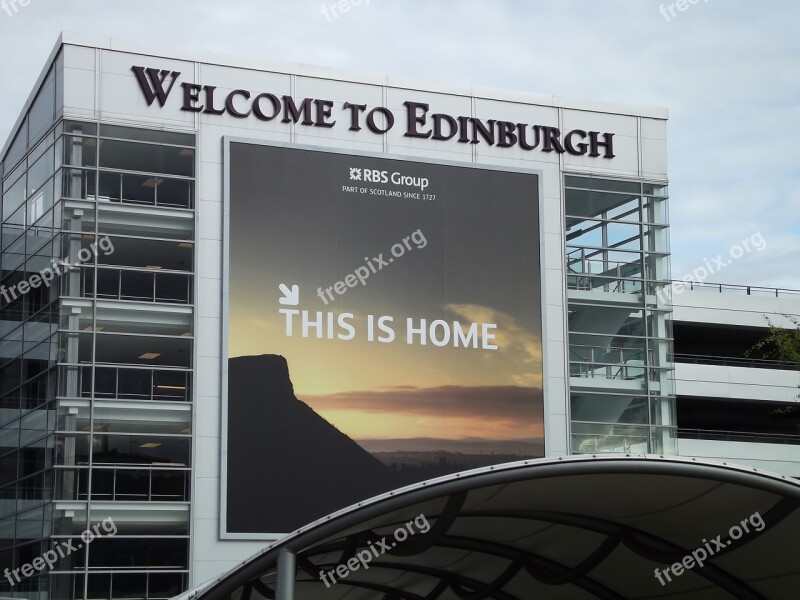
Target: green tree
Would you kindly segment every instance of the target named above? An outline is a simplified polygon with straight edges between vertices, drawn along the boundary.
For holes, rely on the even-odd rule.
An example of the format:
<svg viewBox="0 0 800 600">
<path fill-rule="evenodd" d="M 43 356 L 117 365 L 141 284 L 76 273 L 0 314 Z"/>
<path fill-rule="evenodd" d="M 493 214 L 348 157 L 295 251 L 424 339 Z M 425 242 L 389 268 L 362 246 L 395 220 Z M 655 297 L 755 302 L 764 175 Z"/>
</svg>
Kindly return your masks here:
<svg viewBox="0 0 800 600">
<path fill-rule="evenodd" d="M 793 369 L 800 370 L 800 322 L 797 318 L 787 315 L 782 315 L 796 326 L 790 329 L 777 327 L 769 318 L 765 317 L 769 325 L 769 331 L 765 336 L 744 353 L 749 357 L 793 363 Z M 800 405 L 792 404 L 769 409 L 768 415 L 779 418 L 796 421 L 796 429 L 800 434 Z M 794 398 L 800 400 L 800 393 Z"/>
<path fill-rule="evenodd" d="M 796 326 L 792 329 L 779 328 L 766 316 L 769 327 L 769 331 L 767 335 L 756 343 L 746 352 L 747 356 L 765 359 L 796 363 L 795 368 L 800 370 L 800 322 L 794 317 L 783 315 Z"/>
</svg>

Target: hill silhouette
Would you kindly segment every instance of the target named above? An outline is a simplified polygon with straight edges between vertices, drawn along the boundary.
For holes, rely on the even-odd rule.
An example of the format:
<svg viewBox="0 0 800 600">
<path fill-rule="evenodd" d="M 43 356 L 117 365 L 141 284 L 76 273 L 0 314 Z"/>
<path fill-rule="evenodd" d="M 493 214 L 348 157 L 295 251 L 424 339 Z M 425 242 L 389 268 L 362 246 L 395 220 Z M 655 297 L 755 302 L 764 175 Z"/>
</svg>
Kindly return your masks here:
<svg viewBox="0 0 800 600">
<path fill-rule="evenodd" d="M 396 487 L 397 478 L 393 471 L 295 397 L 286 359 L 276 355 L 260 355 L 229 359 L 227 531 L 232 532 L 255 532 L 276 533 L 289 532 L 315 519 L 348 505 Z"/>
<path fill-rule="evenodd" d="M 367 449 L 343 433 L 295 396 L 286 359 L 282 355 L 265 355 L 229 358 L 228 388 L 227 531 L 233 533 L 285 533 L 351 504 L 406 485 L 468 469 L 544 455 L 543 442 L 529 440 L 498 440 L 475 438 L 452 440 L 421 438 L 363 441 Z"/>
</svg>

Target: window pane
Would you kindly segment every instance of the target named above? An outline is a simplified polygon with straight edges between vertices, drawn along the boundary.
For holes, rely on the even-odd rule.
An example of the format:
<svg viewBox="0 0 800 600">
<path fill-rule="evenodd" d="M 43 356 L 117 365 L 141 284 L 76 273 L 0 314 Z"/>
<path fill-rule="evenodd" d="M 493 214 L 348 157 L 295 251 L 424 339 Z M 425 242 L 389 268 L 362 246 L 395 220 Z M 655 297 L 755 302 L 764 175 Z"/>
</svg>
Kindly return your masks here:
<svg viewBox="0 0 800 600">
<path fill-rule="evenodd" d="M 165 600 L 173 597 L 186 589 L 186 581 L 187 575 L 182 573 L 153 573 L 149 575 L 149 592 L 148 596 L 150 600 Z"/>
<path fill-rule="evenodd" d="M 628 192 L 638 194 L 640 189 L 640 184 L 636 182 L 604 179 L 591 177 L 565 176 L 565 183 L 567 187 L 623 192 Z"/>
<path fill-rule="evenodd" d="M 4 162 L 5 170 L 12 168 L 24 155 L 28 146 L 28 122 L 27 117 L 23 122 L 18 133 L 8 151 Z"/>
<path fill-rule="evenodd" d="M 103 140 L 100 152 L 100 167 L 151 173 L 160 173 L 194 177 L 194 150 L 190 149 L 112 140 Z"/>
<path fill-rule="evenodd" d="M 34 223 L 40 219 L 53 205 L 53 180 L 49 179 L 28 201 L 28 223 Z"/>
<path fill-rule="evenodd" d="M 194 146 L 195 142 L 194 135 L 181 133 L 119 126 L 102 124 L 100 131 L 101 137 L 116 138 L 128 140 L 151 142 L 174 145 Z"/>
<path fill-rule="evenodd" d="M 94 136 L 97 132 L 97 125 L 93 123 L 86 123 L 74 121 L 64 121 L 64 129 L 65 133 L 70 133 Z"/>
<path fill-rule="evenodd" d="M 54 172 L 53 161 L 53 149 L 51 148 L 44 153 L 44 155 L 31 166 L 28 173 L 28 195 L 34 194 L 41 186 Z"/>
<path fill-rule="evenodd" d="M 193 208 L 193 182 L 188 180 L 162 179 L 159 184 L 157 190 L 157 202 L 159 206 L 170 206 L 182 208 Z"/>
<path fill-rule="evenodd" d="M 122 200 L 127 202 L 147 204 L 155 205 L 156 189 L 160 179 L 156 177 L 130 174 L 125 173 L 121 175 L 122 187 Z"/>
<path fill-rule="evenodd" d="M 133 538 L 106 537 L 95 539 L 89 546 L 89 564 L 90 568 L 134 567 L 160 569 L 186 569 L 188 564 L 188 540 L 180 538 L 140 539 Z"/>
<path fill-rule="evenodd" d="M 121 600 L 133 600 L 144 599 L 147 595 L 147 581 L 148 575 L 145 573 L 114 573 L 112 576 L 112 582 L 113 598 Z"/>
<path fill-rule="evenodd" d="M 88 167 L 92 167 L 96 166 L 96 156 L 97 144 L 95 138 L 82 137 L 65 135 L 63 138 L 63 164 L 67 166 Z"/>
<path fill-rule="evenodd" d="M 26 195 L 26 177 L 22 176 L 6 193 L 3 194 L 3 221 L 7 219 L 21 206 L 25 199 Z"/>
<path fill-rule="evenodd" d="M 66 198 L 79 199 L 90 199 L 94 200 L 96 191 L 96 172 L 92 170 L 71 169 L 67 168 L 62 170 L 62 196 Z"/>
<path fill-rule="evenodd" d="M 51 70 L 45 80 L 30 109 L 29 116 L 29 134 L 31 142 L 35 142 L 52 124 L 54 120 L 55 108 L 55 93 L 54 70 Z"/>
<path fill-rule="evenodd" d="M 624 194 L 601 191 L 578 190 L 566 189 L 565 194 L 565 209 L 566 215 L 603 218 L 616 218 L 621 214 L 625 214 L 638 208 L 639 195 Z M 626 217 L 626 220 L 635 220 L 639 217 L 637 211 Z"/>
<path fill-rule="evenodd" d="M 48 150 L 52 146 L 54 138 L 54 134 L 52 130 L 36 147 L 35 149 L 30 152 L 28 159 L 28 164 L 32 164 L 34 162 Z"/>
<path fill-rule="evenodd" d="M 605 394 L 573 393 L 571 397 L 572 418 L 576 421 L 615 423 L 648 424 L 648 402 L 646 396 L 636 396 Z"/>
<path fill-rule="evenodd" d="M 191 465 L 191 439 L 187 437 L 174 437 L 151 435 L 129 435 L 96 433 L 93 439 L 93 458 L 94 464 L 167 465 L 183 467 Z"/>
</svg>

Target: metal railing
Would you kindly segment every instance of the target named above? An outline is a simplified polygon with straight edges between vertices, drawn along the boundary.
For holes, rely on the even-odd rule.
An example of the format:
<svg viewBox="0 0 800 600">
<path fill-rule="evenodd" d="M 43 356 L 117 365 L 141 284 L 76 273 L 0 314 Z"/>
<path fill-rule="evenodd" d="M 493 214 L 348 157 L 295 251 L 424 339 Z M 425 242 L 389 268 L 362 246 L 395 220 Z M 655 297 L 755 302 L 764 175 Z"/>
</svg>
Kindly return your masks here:
<svg viewBox="0 0 800 600">
<path fill-rule="evenodd" d="M 611 434 L 607 435 L 595 434 L 572 434 L 572 449 L 574 453 L 610 452 L 630 452 L 637 447 L 643 447 L 644 452 L 647 449 L 649 440 L 647 436 L 627 435 L 617 435 Z"/>
<path fill-rule="evenodd" d="M 574 290 L 589 291 L 601 289 L 605 292 L 618 293 L 640 293 L 642 289 L 642 266 L 641 261 L 624 262 L 611 260 L 590 258 L 585 255 L 585 249 L 574 250 L 567 254 L 567 287 Z"/>
<path fill-rule="evenodd" d="M 642 379 L 646 376 L 647 368 L 646 353 L 643 349 L 569 344 L 570 368 L 570 377 L 628 380 Z"/>
<path fill-rule="evenodd" d="M 189 578 L 189 573 L 187 569 L 165 570 L 159 566 L 157 572 L 148 571 L 144 568 L 127 568 L 122 572 L 118 572 L 120 567 L 100 569 L 90 566 L 90 583 L 97 587 L 97 582 L 101 582 L 102 593 L 92 589 L 88 597 L 97 600 L 107 600 L 111 598 L 125 598 L 129 600 L 169 600 L 187 589 Z M 84 582 L 80 572 L 75 575 L 69 577 L 63 591 L 64 596 L 74 598 L 84 598 Z M 117 577 L 125 583 L 117 583 Z M 131 572 L 137 569 L 142 572 Z M 82 570 L 82 564 L 77 570 Z M 51 598 L 55 595 L 51 592 Z"/>
<path fill-rule="evenodd" d="M 96 278 L 96 297 L 100 299 L 110 299 L 157 303 L 192 304 L 193 275 L 186 273 L 127 267 L 98 267 Z M 95 273 L 93 269 L 82 269 L 81 274 L 81 297 L 91 297 L 95 296 Z"/>
<path fill-rule="evenodd" d="M 704 291 L 720 293 L 736 293 L 751 296 L 776 297 L 787 297 L 800 298 L 800 290 L 754 286 L 700 282 L 687 282 L 679 280 L 673 280 L 672 284 L 678 284 L 692 291 Z"/>
<path fill-rule="evenodd" d="M 678 428 L 678 438 L 705 440 L 737 442 L 762 443 L 785 444 L 800 445 L 800 434 L 796 435 L 790 434 L 777 434 L 753 432 L 722 430 L 712 430 L 698 429 Z"/>
<path fill-rule="evenodd" d="M 93 468 L 91 500 L 113 501 L 179 502 L 190 501 L 190 477 L 191 473 L 190 469 L 106 468 Z M 76 469 L 69 466 L 56 466 L 58 499 L 71 500 L 87 500 L 89 469 Z"/>
<path fill-rule="evenodd" d="M 791 361 L 786 361 L 759 359 L 755 359 L 743 357 L 727 357 L 678 353 L 670 356 L 669 360 L 672 362 L 686 364 L 697 364 L 723 366 L 752 368 L 784 370 L 800 370 L 800 363 Z"/>
<path fill-rule="evenodd" d="M 127 204 L 186 209 L 194 209 L 194 183 L 192 179 L 156 174 L 151 174 L 124 172 L 109 169 L 105 169 L 100 172 L 98 195 L 90 198 L 103 202 L 111 202 Z"/>
<path fill-rule="evenodd" d="M 59 364 L 60 375 L 59 396 L 72 397 L 77 393 L 82 397 L 106 398 L 128 400 L 183 401 L 191 401 L 191 389 L 192 371 L 179 369 L 159 369 L 147 367 L 97 365 L 93 380 L 90 365 Z"/>
</svg>

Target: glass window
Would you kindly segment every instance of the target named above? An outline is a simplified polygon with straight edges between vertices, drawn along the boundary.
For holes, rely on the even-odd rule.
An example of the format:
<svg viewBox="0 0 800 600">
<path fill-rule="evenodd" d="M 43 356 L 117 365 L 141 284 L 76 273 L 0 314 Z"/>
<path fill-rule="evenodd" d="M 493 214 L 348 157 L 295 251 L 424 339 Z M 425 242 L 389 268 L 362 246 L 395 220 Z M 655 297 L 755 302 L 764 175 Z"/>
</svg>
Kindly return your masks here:
<svg viewBox="0 0 800 600">
<path fill-rule="evenodd" d="M 21 162 L 12 172 L 8 173 L 3 182 L 3 191 L 5 192 L 9 190 L 10 188 L 18 179 L 21 176 L 25 173 L 27 168 L 25 162 Z"/>
<path fill-rule="evenodd" d="M 624 196 L 628 199 L 614 207 L 608 209 L 605 215 L 605 218 L 620 221 L 632 221 L 637 222 L 641 221 L 640 198 L 636 197 Z"/>
<path fill-rule="evenodd" d="M 192 339 L 184 337 L 169 338 L 140 335 L 132 335 L 110 334 L 102 332 L 97 334 L 96 345 L 97 361 L 103 363 L 137 365 L 159 367 L 172 367 L 191 368 Z"/>
<path fill-rule="evenodd" d="M 28 195 L 34 194 L 48 178 L 50 178 L 54 171 L 53 162 L 53 149 L 49 148 L 45 152 L 30 168 L 28 172 Z"/>
<path fill-rule="evenodd" d="M 621 249 L 641 250 L 641 227 L 637 224 L 620 223 L 613 222 L 605 224 L 606 234 L 607 239 L 606 244 L 609 247 Z"/>
<path fill-rule="evenodd" d="M 23 205 L 18 208 L 15 213 L 8 218 L 6 222 L 10 225 L 16 225 L 24 227 L 26 223 L 26 206 Z M 24 258 L 23 249 L 24 239 L 20 239 L 20 243 L 19 250 L 22 257 Z M 3 263 L 4 270 L 9 269 L 9 264 L 4 261 L 4 265 Z"/>
<path fill-rule="evenodd" d="M 597 424 L 573 422 L 572 427 L 572 453 L 613 452 L 620 453 L 629 452 L 646 453 L 649 446 L 650 429 L 646 426 L 602 424 Z"/>
<path fill-rule="evenodd" d="M 157 204 L 160 206 L 168 206 L 182 208 L 193 208 L 193 191 L 194 181 L 163 178 L 160 182 L 157 189 Z"/>
<path fill-rule="evenodd" d="M 188 275 L 167 273 L 158 273 L 155 280 L 155 302 L 162 302 L 187 303 L 192 303 L 192 276 Z"/>
<path fill-rule="evenodd" d="M 149 465 L 187 467 L 191 462 L 191 440 L 189 436 L 174 437 L 151 434 L 143 435 L 108 434 L 97 432 L 93 434 L 93 464 L 106 464 Z"/>
<path fill-rule="evenodd" d="M 15 449 L 19 447 L 19 431 L 20 421 L 15 421 L 0 428 L 0 456 L 11 450 Z M 16 467 L 12 470 L 16 471 Z"/>
<path fill-rule="evenodd" d="M 25 118 L 16 137 L 10 146 L 4 161 L 5 169 L 7 170 L 15 166 L 18 161 L 23 158 L 28 146 L 28 119 Z"/>
<path fill-rule="evenodd" d="M 574 220 L 568 219 L 566 237 L 567 243 L 571 246 L 580 246 L 603 247 L 603 236 L 602 223 L 589 220 Z"/>
<path fill-rule="evenodd" d="M 64 121 L 64 133 L 72 134 L 76 134 L 88 136 L 95 136 L 97 133 L 97 125 L 94 123 L 71 121 Z"/>
<path fill-rule="evenodd" d="M 98 264 L 109 266 L 118 266 L 139 267 L 155 272 L 166 270 L 173 271 L 191 271 L 193 267 L 193 245 L 182 242 L 156 240 L 141 238 L 110 236 L 109 240 L 113 246 L 113 252 L 106 253 L 100 252 L 98 256 Z"/>
<path fill-rule="evenodd" d="M 571 393 L 571 413 L 573 420 L 578 421 L 606 423 L 619 423 L 648 424 L 648 400 L 646 396 L 632 396 L 619 394 L 587 393 Z"/>
<path fill-rule="evenodd" d="M 94 200 L 96 192 L 96 172 L 93 170 L 88 170 L 68 168 L 63 168 L 60 173 L 61 183 L 62 189 L 61 194 L 63 198 L 80 199 L 89 199 Z"/>
<path fill-rule="evenodd" d="M 99 200 L 104 201 L 114 201 L 119 202 L 122 197 L 122 179 L 127 174 L 107 172 L 101 171 L 99 175 L 99 183 L 98 190 Z"/>
<path fill-rule="evenodd" d="M 40 187 L 28 201 L 28 214 L 27 223 L 32 224 L 39 220 L 53 205 L 53 180 L 50 179 Z"/>
<path fill-rule="evenodd" d="M 18 479 L 17 468 L 18 470 L 18 451 L 14 451 L 0 458 L 0 482 L 0 486 L 5 486 L 12 483 Z M 12 491 L 16 492 L 16 488 Z"/>
<path fill-rule="evenodd" d="M 30 152 L 28 159 L 28 164 L 32 164 L 34 162 L 48 150 L 52 146 L 54 139 L 54 132 L 50 131 L 44 139 L 37 145 L 35 149 Z"/>
<path fill-rule="evenodd" d="M 666 212 L 667 208 L 667 200 L 651 197 L 644 197 L 644 208 L 645 220 L 650 223 L 665 224 L 667 223 L 667 216 Z"/>
<path fill-rule="evenodd" d="M 160 143 L 163 144 L 189 146 L 195 146 L 195 136 L 192 134 L 187 134 L 175 132 L 153 130 L 102 124 L 100 130 L 101 137 L 114 138 L 129 140 Z"/>
<path fill-rule="evenodd" d="M 156 177 L 145 175 L 126 174 L 120 176 L 122 187 L 122 200 L 126 202 L 147 204 L 151 205 L 155 205 L 156 192 L 160 179 Z"/>
<path fill-rule="evenodd" d="M 567 187 L 598 190 L 633 193 L 638 194 L 640 190 L 640 184 L 636 182 L 589 177 L 565 176 L 565 184 Z"/>
<path fill-rule="evenodd" d="M 89 546 L 89 568 L 109 568 L 120 567 L 129 568 L 133 567 L 172 570 L 188 568 L 188 539 L 182 538 L 161 538 L 157 539 L 125 538 L 117 536 L 97 538 Z"/>
<path fill-rule="evenodd" d="M 153 398 L 157 400 L 185 401 L 190 398 L 189 388 L 191 381 L 191 373 L 186 371 L 153 370 Z"/>
<path fill-rule="evenodd" d="M 59 465 L 72 466 L 89 465 L 89 460 L 90 438 L 88 433 L 83 433 L 72 432 L 68 433 L 60 433 L 56 435 L 55 446 L 55 464 Z"/>
<path fill-rule="evenodd" d="M 112 578 L 111 574 L 105 573 L 92 573 L 87 578 L 86 600 L 109 600 L 111 597 L 111 582 Z M 82 592 L 76 596 L 72 598 L 83 598 Z"/>
<path fill-rule="evenodd" d="M 151 472 L 151 499 L 154 501 L 189 501 L 190 477 L 190 472 L 177 470 L 173 471 L 163 470 L 155 470 Z"/>
<path fill-rule="evenodd" d="M 24 202 L 26 195 L 26 177 L 22 176 L 6 193 L 3 194 L 3 221 L 7 220 Z M 24 217 L 21 222 L 15 221 L 18 224 L 24 224 Z"/>
<path fill-rule="evenodd" d="M 181 573 L 151 573 L 149 576 L 148 596 L 150 600 L 166 600 L 173 597 L 185 589 L 187 585 L 187 574 Z"/>
<path fill-rule="evenodd" d="M 55 111 L 55 91 L 54 70 L 51 69 L 31 106 L 29 114 L 29 136 L 32 143 L 36 140 L 53 124 Z"/>
<path fill-rule="evenodd" d="M 63 150 L 63 164 L 67 166 L 88 167 L 92 167 L 96 166 L 97 142 L 95 138 L 73 136 L 65 135 L 62 142 Z"/>
<path fill-rule="evenodd" d="M 565 194 L 565 210 L 567 215 L 574 216 L 590 217 L 634 221 L 639 219 L 640 214 L 638 210 L 639 202 L 639 194 L 633 195 L 603 191 L 566 189 Z"/>
<path fill-rule="evenodd" d="M 148 574 L 144 573 L 114 573 L 112 576 L 112 582 L 113 598 L 120 600 L 137 600 L 144 599 L 147 595 Z M 150 594 L 150 598 L 154 597 Z"/>
<path fill-rule="evenodd" d="M 190 177 L 194 177 L 194 150 L 189 148 L 182 148 L 113 140 L 103 140 L 100 150 L 100 166 L 106 168 L 152 173 L 159 173 Z"/>
<path fill-rule="evenodd" d="M 643 193 L 647 195 L 657 196 L 662 197 L 667 197 L 668 193 L 668 187 L 664 184 L 652 184 L 645 183 L 643 186 Z"/>
</svg>

